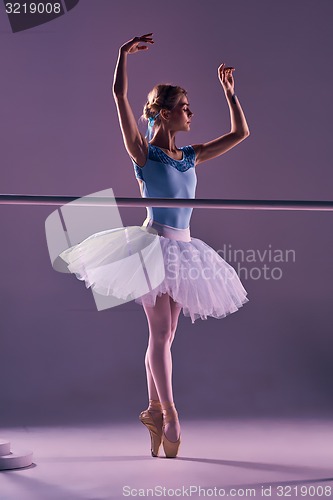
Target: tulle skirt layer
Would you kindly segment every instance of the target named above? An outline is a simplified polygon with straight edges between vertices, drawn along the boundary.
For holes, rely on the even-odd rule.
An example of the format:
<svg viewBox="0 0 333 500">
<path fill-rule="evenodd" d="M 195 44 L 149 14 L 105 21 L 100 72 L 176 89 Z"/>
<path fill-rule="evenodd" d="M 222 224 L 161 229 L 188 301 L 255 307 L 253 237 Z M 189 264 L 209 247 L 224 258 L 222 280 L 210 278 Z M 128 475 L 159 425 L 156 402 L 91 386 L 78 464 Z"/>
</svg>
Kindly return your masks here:
<svg viewBox="0 0 333 500">
<path fill-rule="evenodd" d="M 165 293 L 169 294 L 182 308 L 184 315 L 190 317 L 193 324 L 197 318 L 205 319 L 209 316 L 220 319 L 231 313 L 235 312 L 248 301 L 247 293 L 233 267 L 226 262 L 216 251 L 200 239 L 191 237 L 189 228 L 179 229 L 160 224 L 150 219 L 141 226 L 131 226 L 112 229 L 93 234 L 78 244 L 63 251 L 59 256 L 66 262 L 68 270 L 80 280 L 84 281 L 87 288 L 92 287 L 96 293 L 103 295 L 111 295 L 125 301 L 132 300 L 139 304 L 152 307 L 156 304 L 156 298 Z"/>
</svg>

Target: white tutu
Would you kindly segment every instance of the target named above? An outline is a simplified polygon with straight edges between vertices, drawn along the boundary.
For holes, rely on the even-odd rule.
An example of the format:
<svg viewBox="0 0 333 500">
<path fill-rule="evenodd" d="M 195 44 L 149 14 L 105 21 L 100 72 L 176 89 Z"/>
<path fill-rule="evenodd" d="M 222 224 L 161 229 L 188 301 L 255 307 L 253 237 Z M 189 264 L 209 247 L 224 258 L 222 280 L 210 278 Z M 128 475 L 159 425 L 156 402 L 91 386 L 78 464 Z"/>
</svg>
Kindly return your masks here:
<svg viewBox="0 0 333 500">
<path fill-rule="evenodd" d="M 190 237 L 189 228 L 183 230 L 159 224 L 150 220 L 146 226 L 131 226 L 102 231 L 90 236 L 78 244 L 65 250 L 59 255 L 67 264 L 68 270 L 80 280 L 84 280 L 87 288 L 92 287 L 96 293 L 103 295 L 111 295 L 120 299 L 133 300 L 140 305 L 155 306 L 156 298 L 167 292 L 182 308 L 185 316 L 191 317 L 193 324 L 197 318 L 205 319 L 209 316 L 220 319 L 231 313 L 235 312 L 248 301 L 247 294 L 235 270 L 213 249 L 200 239 Z"/>
</svg>

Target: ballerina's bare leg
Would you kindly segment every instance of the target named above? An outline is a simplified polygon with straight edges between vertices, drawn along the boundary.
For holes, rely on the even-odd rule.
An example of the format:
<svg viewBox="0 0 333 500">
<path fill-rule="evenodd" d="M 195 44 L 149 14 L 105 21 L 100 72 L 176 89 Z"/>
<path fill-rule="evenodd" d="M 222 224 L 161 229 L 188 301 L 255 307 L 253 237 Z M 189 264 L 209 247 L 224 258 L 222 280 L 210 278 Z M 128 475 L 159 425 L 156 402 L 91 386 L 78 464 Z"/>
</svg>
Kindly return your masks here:
<svg viewBox="0 0 333 500">
<path fill-rule="evenodd" d="M 156 401 L 160 400 L 159 399 L 154 380 L 151 371 L 149 361 L 148 353 L 148 349 L 147 349 L 145 358 L 145 362 L 147 378 L 148 391 L 149 399 Z M 171 296 L 170 297 L 171 319 L 171 326 L 170 347 L 171 347 L 174 339 L 178 323 L 179 315 L 181 311 L 181 307 L 178 303 L 173 300 Z"/>
<path fill-rule="evenodd" d="M 154 307 L 144 307 L 148 322 L 149 328 L 149 340 L 145 360 L 147 375 L 148 390 L 150 399 L 159 400 L 162 404 L 168 402 L 173 402 L 172 375 L 172 362 L 171 347 L 175 334 L 179 315 L 181 308 L 168 294 L 164 294 L 156 299 L 156 303 Z M 178 420 L 176 419 L 165 426 L 165 433 L 168 439 L 174 441 L 178 440 L 180 428 Z"/>
</svg>

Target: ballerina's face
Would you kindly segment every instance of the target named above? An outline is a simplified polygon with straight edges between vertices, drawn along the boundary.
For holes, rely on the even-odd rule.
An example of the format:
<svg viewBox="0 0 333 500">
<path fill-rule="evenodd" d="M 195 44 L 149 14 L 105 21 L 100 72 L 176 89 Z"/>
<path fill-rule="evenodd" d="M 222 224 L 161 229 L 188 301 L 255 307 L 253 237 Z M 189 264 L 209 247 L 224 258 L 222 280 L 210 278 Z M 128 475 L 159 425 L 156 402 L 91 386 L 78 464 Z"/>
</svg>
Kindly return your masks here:
<svg viewBox="0 0 333 500">
<path fill-rule="evenodd" d="M 186 96 L 182 95 L 177 104 L 170 112 L 169 123 L 169 128 L 176 131 L 189 131 L 190 127 L 191 119 L 193 115 L 192 111 L 190 109 L 188 100 Z"/>
</svg>

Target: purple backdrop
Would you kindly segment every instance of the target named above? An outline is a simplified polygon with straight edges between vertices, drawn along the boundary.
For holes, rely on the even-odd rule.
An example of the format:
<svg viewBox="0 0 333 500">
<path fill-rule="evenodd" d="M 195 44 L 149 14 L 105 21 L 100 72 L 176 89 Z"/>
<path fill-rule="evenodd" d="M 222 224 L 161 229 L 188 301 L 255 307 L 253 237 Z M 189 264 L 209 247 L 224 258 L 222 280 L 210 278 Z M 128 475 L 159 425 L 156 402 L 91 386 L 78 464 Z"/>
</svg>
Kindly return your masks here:
<svg viewBox="0 0 333 500">
<path fill-rule="evenodd" d="M 198 166 L 197 198 L 332 200 L 331 128 L 333 75 L 331 60 L 333 3 L 328 1 L 214 1 L 122 2 L 81 0 L 73 10 L 48 24 L 13 34 L 2 5 L 0 9 L 1 105 L 1 193 L 83 196 L 112 187 L 116 196 L 135 197 L 140 195 L 133 169 L 123 145 L 111 89 L 118 47 L 132 36 L 154 31 L 155 44 L 147 51 L 129 57 L 129 99 L 138 118 L 149 90 L 158 82 L 170 82 L 187 88 L 194 117 L 190 134 L 180 134 L 178 146 L 210 140 L 229 131 L 229 109 L 217 77 L 217 68 L 222 62 L 235 67 L 235 89 L 252 132 L 248 139 L 221 157 Z M 226 260 L 236 268 L 251 300 L 237 312 L 221 320 L 197 320 L 194 325 L 181 314 L 173 349 L 175 402 L 185 418 L 207 415 L 205 406 L 213 417 L 245 415 L 305 415 L 332 414 L 331 314 L 333 290 L 333 261 L 332 212 L 318 212 L 194 209 L 190 232 L 216 249 L 242 250 L 247 257 L 225 255 Z M 1 256 L 2 264 L 1 297 L 0 425 L 112 420 L 125 415 L 132 420 L 147 404 L 144 358 L 148 337 L 148 327 L 143 308 L 133 302 L 98 313 L 90 290 L 72 276 L 52 270 L 45 237 L 45 220 L 55 207 L 1 205 L 0 214 L 2 231 Z M 120 208 L 123 225 L 141 225 L 147 212 L 142 208 Z M 270 250 L 282 254 L 282 262 L 257 254 Z"/>
</svg>

